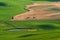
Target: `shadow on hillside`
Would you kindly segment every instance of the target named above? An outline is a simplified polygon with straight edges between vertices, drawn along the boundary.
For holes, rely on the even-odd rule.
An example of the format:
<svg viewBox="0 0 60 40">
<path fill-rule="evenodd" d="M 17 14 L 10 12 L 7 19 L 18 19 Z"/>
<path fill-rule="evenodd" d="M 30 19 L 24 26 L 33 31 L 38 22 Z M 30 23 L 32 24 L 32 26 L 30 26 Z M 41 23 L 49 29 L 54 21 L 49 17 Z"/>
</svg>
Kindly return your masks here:
<svg viewBox="0 0 60 40">
<path fill-rule="evenodd" d="M 60 8 L 50 8 L 44 11 L 47 11 L 52 12 L 57 13 L 55 12 L 60 12 Z"/>
<path fill-rule="evenodd" d="M 22 38 L 26 37 L 35 36 L 39 34 L 27 34 L 17 37 L 20 38 L 21 37 Z"/>
<path fill-rule="evenodd" d="M 37 29 L 38 28 L 46 30 L 51 30 L 56 29 L 58 28 L 52 25 L 44 24 L 41 25 L 37 25 Z"/>
<path fill-rule="evenodd" d="M 34 1 L 44 1 L 55 2 L 59 2 L 60 0 L 31 0 Z"/>
<path fill-rule="evenodd" d="M 7 6 L 4 2 L 0 2 L 0 6 Z"/>
<path fill-rule="evenodd" d="M 56 11 L 60 11 L 60 8 L 53 8 L 50 10 Z"/>
</svg>

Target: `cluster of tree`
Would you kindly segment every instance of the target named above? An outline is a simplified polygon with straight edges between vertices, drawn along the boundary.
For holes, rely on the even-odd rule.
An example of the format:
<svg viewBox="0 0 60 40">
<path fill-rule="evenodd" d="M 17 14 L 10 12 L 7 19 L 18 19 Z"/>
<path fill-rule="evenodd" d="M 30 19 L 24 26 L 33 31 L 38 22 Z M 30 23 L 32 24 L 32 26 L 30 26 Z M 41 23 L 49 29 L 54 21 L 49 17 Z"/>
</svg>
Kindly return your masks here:
<svg viewBox="0 0 60 40">
<path fill-rule="evenodd" d="M 0 6 L 7 6 L 4 2 L 0 2 Z"/>
</svg>

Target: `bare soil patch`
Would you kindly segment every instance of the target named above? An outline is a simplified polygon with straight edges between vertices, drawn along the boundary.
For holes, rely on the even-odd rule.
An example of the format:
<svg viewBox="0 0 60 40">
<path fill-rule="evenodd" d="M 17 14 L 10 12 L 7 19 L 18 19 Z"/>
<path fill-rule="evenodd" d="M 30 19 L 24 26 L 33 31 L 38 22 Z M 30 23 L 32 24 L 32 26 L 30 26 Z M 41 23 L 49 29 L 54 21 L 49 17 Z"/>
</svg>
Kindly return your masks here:
<svg viewBox="0 0 60 40">
<path fill-rule="evenodd" d="M 0 26 L 7 26 L 4 24 L 0 24 Z"/>
<path fill-rule="evenodd" d="M 26 5 L 25 8 L 30 11 L 27 12 L 22 14 L 19 14 L 13 17 L 13 20 L 59 20 L 60 18 L 60 2 L 50 2 L 48 3 L 35 3 L 31 5 Z"/>
</svg>

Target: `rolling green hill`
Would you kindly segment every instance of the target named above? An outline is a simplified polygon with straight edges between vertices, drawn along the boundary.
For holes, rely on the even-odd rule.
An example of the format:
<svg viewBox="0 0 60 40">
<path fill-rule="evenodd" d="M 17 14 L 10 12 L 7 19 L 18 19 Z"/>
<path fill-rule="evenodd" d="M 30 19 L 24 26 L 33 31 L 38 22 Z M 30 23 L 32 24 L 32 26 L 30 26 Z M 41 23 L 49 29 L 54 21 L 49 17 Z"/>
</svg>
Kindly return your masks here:
<svg viewBox="0 0 60 40">
<path fill-rule="evenodd" d="M 54 20 L 56 21 L 52 20 L 36 20 L 38 21 L 34 20 L 36 21 L 2 21 L 4 22 L 0 21 L 0 40 L 59 40 L 60 38 L 60 20 Z M 16 28 L 33 28 L 29 31 L 27 30 L 12 30 L 13 27 L 13 29 Z M 32 30 L 36 29 L 35 30 L 37 31 L 31 31 Z M 9 29 L 10 29 L 10 30 L 9 31 Z"/>
<path fill-rule="evenodd" d="M 60 40 L 60 20 L 32 20 L 18 21 L 11 21 L 9 20 L 13 17 L 12 16 L 22 13 L 26 12 L 27 10 L 24 9 L 24 6 L 30 4 L 34 1 L 35 3 L 36 0 L 0 0 L 0 40 Z M 41 1 L 38 0 L 40 3 Z M 30 29 L 29 30 L 29 28 L 30 28 Z M 23 30 L 22 31 L 22 29 L 23 29 Z M 27 31 L 27 29 L 28 29 L 28 30 Z"/>
</svg>

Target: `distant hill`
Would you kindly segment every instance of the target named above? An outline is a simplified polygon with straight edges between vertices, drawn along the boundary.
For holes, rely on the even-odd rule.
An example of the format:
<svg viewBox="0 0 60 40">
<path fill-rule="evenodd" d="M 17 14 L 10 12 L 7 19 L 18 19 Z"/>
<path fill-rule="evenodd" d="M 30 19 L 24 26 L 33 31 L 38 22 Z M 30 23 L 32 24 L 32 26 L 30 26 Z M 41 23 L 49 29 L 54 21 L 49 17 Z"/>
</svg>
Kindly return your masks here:
<svg viewBox="0 0 60 40">
<path fill-rule="evenodd" d="M 60 0 L 32 0 L 35 1 L 46 1 L 55 2 L 59 2 Z"/>
</svg>

